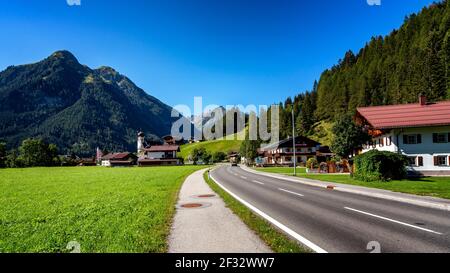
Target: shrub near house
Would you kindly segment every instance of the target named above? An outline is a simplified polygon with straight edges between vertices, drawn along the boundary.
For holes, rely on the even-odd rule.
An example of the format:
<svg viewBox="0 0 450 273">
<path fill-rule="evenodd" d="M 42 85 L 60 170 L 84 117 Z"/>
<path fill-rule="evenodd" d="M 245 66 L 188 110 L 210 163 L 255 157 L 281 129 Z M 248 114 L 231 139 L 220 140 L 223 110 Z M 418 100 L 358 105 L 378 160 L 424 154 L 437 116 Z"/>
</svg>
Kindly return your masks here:
<svg viewBox="0 0 450 273">
<path fill-rule="evenodd" d="M 356 169 L 354 175 L 354 177 L 358 180 L 369 182 L 376 181 L 384 181 L 404 179 L 406 177 L 407 173 L 406 167 L 408 166 L 408 159 L 406 156 L 395 153 L 383 151 L 373 150 L 358 156 L 354 160 Z"/>
</svg>

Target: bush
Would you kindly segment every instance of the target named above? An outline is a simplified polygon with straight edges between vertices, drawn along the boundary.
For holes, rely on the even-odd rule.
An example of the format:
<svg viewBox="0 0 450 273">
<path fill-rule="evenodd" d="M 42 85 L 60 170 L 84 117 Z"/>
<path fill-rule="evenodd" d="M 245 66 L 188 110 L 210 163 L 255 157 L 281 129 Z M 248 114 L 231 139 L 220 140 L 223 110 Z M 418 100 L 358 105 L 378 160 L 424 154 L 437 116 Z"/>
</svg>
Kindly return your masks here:
<svg viewBox="0 0 450 273">
<path fill-rule="evenodd" d="M 306 167 L 309 169 L 315 169 L 319 167 L 319 164 L 316 158 L 312 158 L 308 159 L 308 160 L 306 164 Z"/>
<path fill-rule="evenodd" d="M 214 163 L 218 163 L 224 161 L 226 158 L 226 154 L 222 152 L 215 152 L 212 156 L 212 162 Z"/>
<path fill-rule="evenodd" d="M 209 152 L 203 147 L 202 147 L 198 149 L 197 148 L 193 149 L 189 157 L 193 162 L 195 166 L 196 165 L 201 161 L 205 164 L 210 164 L 212 159 L 212 154 Z"/>
<path fill-rule="evenodd" d="M 354 175 L 355 179 L 367 182 L 380 181 L 388 181 L 394 179 L 402 179 L 406 177 L 407 173 L 406 167 L 408 166 L 408 161 L 407 157 L 399 154 L 390 152 L 373 150 L 364 154 L 357 156 L 354 161 L 356 169 Z"/>
</svg>

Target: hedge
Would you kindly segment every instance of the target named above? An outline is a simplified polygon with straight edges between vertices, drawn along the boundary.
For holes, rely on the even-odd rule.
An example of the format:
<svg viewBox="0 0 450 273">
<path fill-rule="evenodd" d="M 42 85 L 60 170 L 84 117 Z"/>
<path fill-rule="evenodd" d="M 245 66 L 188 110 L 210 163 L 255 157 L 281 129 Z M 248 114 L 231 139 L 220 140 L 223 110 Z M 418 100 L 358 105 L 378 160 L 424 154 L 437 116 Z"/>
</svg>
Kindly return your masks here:
<svg viewBox="0 0 450 273">
<path fill-rule="evenodd" d="M 358 156 L 354 158 L 355 170 L 354 177 L 355 179 L 367 182 L 380 181 L 385 181 L 403 179 L 406 177 L 407 173 L 406 167 L 408 166 L 408 158 L 405 156 L 400 154 L 384 151 L 373 150 Z"/>
</svg>

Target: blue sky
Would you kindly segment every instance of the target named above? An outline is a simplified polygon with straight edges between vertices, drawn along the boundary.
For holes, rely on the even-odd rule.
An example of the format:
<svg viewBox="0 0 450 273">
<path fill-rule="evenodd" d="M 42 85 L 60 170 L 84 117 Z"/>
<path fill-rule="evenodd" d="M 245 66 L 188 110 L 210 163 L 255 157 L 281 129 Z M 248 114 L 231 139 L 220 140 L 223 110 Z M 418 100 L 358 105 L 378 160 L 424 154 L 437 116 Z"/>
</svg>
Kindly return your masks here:
<svg viewBox="0 0 450 273">
<path fill-rule="evenodd" d="M 399 27 L 406 16 L 430 4 L 433 0 L 381 0 L 381 6 L 369 6 L 365 0 L 170 0 L 149 1 L 81 0 L 81 6 L 68 6 L 65 0 L 0 0 L 1 5 L 0 14 L 0 71 L 8 66 L 34 62 L 42 59 L 59 49 L 67 49 L 76 55 L 80 62 L 94 68 L 104 65 L 112 66 L 150 94 L 170 105 L 185 104 L 192 105 L 194 96 L 203 96 L 205 104 L 251 104 L 262 105 L 276 103 L 311 88 L 315 79 L 319 79 L 321 72 L 335 64 L 349 48 L 357 52 L 373 35 L 384 35 Z"/>
</svg>

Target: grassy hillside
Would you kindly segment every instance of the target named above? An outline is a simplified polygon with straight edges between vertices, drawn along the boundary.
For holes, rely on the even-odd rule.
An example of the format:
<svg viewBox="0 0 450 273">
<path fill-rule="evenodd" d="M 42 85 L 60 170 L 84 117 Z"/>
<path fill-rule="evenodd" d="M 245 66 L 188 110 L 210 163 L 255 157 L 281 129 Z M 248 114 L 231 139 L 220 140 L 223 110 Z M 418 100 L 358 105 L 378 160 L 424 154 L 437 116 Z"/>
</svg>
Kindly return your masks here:
<svg viewBox="0 0 450 273">
<path fill-rule="evenodd" d="M 187 158 L 195 148 L 204 148 L 208 151 L 212 153 L 221 151 L 222 152 L 227 153 L 231 151 L 239 152 L 242 141 L 240 140 L 216 140 L 212 141 L 207 141 L 198 143 L 186 144 L 181 146 L 181 153 L 178 155 L 186 160 Z"/>
<path fill-rule="evenodd" d="M 67 252 L 66 247 L 71 240 L 80 243 L 82 253 L 158 253 L 167 251 L 167 241 L 178 192 L 185 178 L 200 167 L 192 166 L 187 167 L 123 168 L 107 168 L 95 167 L 8 169 L 0 170 L 0 253 L 56 253 Z"/>
</svg>

